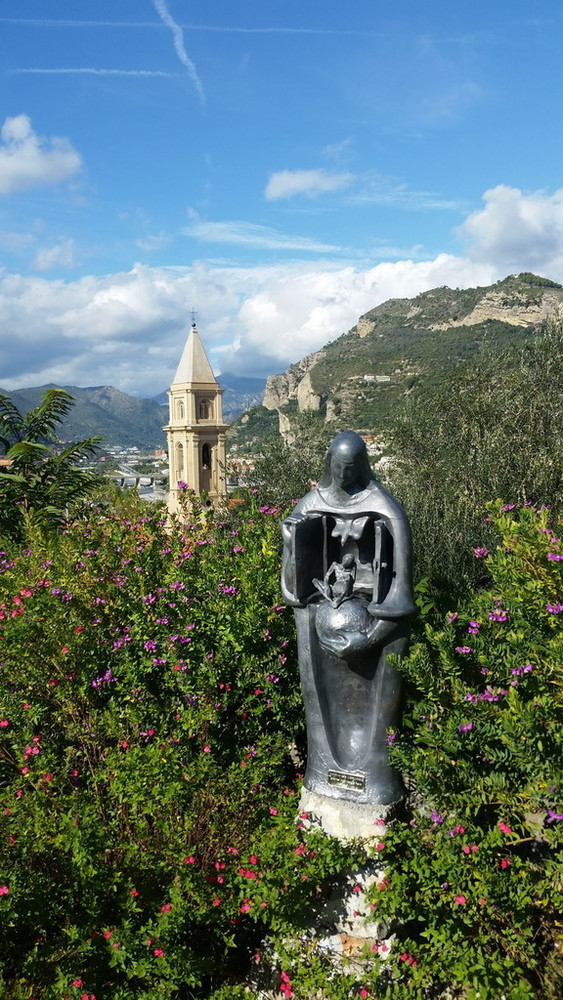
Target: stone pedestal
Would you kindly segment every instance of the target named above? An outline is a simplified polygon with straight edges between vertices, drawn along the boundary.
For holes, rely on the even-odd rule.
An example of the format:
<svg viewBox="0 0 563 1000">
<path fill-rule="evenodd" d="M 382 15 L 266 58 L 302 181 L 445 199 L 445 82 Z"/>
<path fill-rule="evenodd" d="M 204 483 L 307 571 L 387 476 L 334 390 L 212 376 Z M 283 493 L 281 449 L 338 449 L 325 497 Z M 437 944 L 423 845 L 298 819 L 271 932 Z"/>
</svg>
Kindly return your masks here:
<svg viewBox="0 0 563 1000">
<path fill-rule="evenodd" d="M 303 788 L 300 800 L 300 822 L 305 829 L 319 828 L 326 834 L 343 842 L 361 840 L 369 860 L 361 869 L 347 873 L 340 877 L 329 900 L 318 918 L 315 934 L 319 949 L 329 954 L 347 973 L 361 975 L 371 954 L 384 958 L 389 954 L 395 937 L 391 926 L 370 918 L 371 908 L 366 896 L 371 886 L 383 884 L 385 874 L 381 859 L 381 851 L 388 825 L 396 811 L 397 804 L 385 805 L 362 804 L 325 796 Z"/>
</svg>

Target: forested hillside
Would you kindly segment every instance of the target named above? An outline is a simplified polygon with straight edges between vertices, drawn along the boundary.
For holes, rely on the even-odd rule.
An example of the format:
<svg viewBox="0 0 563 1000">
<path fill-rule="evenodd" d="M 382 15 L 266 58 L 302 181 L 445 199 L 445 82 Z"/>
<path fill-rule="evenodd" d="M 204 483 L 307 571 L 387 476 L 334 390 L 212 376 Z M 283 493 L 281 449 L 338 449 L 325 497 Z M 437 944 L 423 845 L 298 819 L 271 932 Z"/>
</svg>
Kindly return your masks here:
<svg viewBox="0 0 563 1000">
<path fill-rule="evenodd" d="M 392 299 L 366 313 L 353 328 L 318 352 L 293 365 L 285 373 L 268 378 L 263 404 L 267 409 L 279 411 L 281 432 L 287 440 L 302 427 L 305 413 L 308 425 L 315 424 L 320 435 L 327 424 L 330 434 L 346 427 L 385 438 L 385 430 L 409 397 L 428 384 L 439 385 L 454 368 L 484 354 L 502 354 L 507 348 L 522 346 L 537 334 L 539 327 L 563 305 L 563 286 L 553 281 L 528 273 L 510 276 L 492 286 L 462 290 L 443 287 L 425 292 L 412 299 Z"/>
</svg>

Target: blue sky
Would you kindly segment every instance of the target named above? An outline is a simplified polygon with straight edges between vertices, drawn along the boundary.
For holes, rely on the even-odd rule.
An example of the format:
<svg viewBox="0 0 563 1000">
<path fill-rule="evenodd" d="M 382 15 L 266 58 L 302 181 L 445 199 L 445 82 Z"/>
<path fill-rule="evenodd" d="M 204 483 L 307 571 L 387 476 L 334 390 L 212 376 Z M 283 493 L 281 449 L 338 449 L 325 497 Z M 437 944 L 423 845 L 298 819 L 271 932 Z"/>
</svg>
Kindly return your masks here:
<svg viewBox="0 0 563 1000">
<path fill-rule="evenodd" d="M 0 387 L 11 388 L 48 382 L 83 385 L 108 384 L 149 396 L 167 386 L 181 353 L 192 306 L 197 310 L 199 330 L 215 369 L 253 375 L 276 372 L 348 329 L 361 313 L 392 296 L 410 296 L 433 286 L 486 284 L 515 271 L 533 270 L 563 281 L 562 4 L 552 0 L 533 6 L 522 0 L 395 0 L 236 0 L 3 0 L 0 14 Z"/>
</svg>

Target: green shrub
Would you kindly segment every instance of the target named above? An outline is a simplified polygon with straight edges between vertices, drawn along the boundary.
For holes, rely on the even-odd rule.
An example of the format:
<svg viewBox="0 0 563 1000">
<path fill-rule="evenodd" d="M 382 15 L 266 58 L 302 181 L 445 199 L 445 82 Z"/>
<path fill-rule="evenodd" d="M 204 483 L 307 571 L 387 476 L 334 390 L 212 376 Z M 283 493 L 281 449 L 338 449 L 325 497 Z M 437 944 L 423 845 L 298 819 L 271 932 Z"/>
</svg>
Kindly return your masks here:
<svg viewBox="0 0 563 1000">
<path fill-rule="evenodd" d="M 404 959 L 403 994 L 396 983 L 389 997 L 440 995 L 440 989 L 458 987 L 464 999 L 555 1000 L 563 994 L 563 625 L 563 543 L 549 526 L 548 511 L 497 504 L 489 509 L 500 543 L 490 555 L 478 548 L 476 558 L 485 558 L 492 578 L 491 586 L 448 614 L 429 612 L 421 641 L 415 644 L 401 667 L 412 691 L 402 736 L 392 740 L 394 761 L 410 779 L 415 807 L 409 817 L 393 826 L 386 842 L 386 886 L 373 894 L 376 915 L 399 919 L 400 952 L 415 959 L 416 966 Z"/>
<path fill-rule="evenodd" d="M 55 536 L 32 537 L 26 550 L 6 547 L 0 558 L 0 847 L 0 995 L 7 1000 L 57 1000 L 61 998 L 223 1000 L 251 995 L 259 973 L 294 1000 L 433 1000 L 445 994 L 469 1000 L 559 1000 L 563 992 L 562 951 L 563 899 L 563 545 L 543 510 L 497 504 L 490 511 L 498 547 L 475 555 L 486 564 L 492 584 L 446 612 L 435 610 L 422 584 L 418 591 L 423 612 L 417 640 L 402 665 L 408 693 L 403 732 L 389 735 L 390 752 L 411 787 L 408 811 L 391 826 L 380 854 L 386 881 L 371 893 L 372 917 L 396 923 L 397 942 L 386 956 L 370 951 L 362 973 L 334 967 L 310 931 L 338 875 L 366 860 L 361 844 L 344 847 L 295 823 L 299 785 L 293 744 L 303 747 L 303 722 L 291 615 L 281 607 L 278 588 L 280 511 L 250 499 L 222 521 L 195 511 L 192 525 L 167 527 L 159 510 L 145 508 L 131 495 L 117 508 Z"/>
<path fill-rule="evenodd" d="M 25 552 L 1 554 L 1 592 L 0 787 L 2 791 L 0 899 L 0 994 L 13 1000 L 90 996 L 111 1000 L 161 996 L 202 997 L 243 977 L 267 927 L 282 932 L 306 924 L 314 897 L 344 861 L 341 847 L 325 842 L 304 849 L 294 824 L 298 783 L 289 750 L 303 730 L 291 621 L 282 611 L 278 596 L 279 533 L 277 511 L 248 504 L 236 518 L 217 523 L 199 518 L 184 531 L 167 528 L 160 511 L 145 512 L 133 497 L 124 499 L 122 511 L 95 516 L 54 539 L 38 537 Z"/>
</svg>

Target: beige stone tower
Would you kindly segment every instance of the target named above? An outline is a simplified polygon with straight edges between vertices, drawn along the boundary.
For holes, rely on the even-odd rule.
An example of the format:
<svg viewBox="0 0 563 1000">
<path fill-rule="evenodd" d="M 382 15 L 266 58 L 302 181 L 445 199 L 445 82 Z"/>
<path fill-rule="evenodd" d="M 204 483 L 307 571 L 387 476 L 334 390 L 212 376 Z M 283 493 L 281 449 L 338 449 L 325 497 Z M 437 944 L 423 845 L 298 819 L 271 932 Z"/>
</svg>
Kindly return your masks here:
<svg viewBox="0 0 563 1000">
<path fill-rule="evenodd" d="M 177 482 L 184 482 L 198 494 L 204 491 L 208 494 L 208 502 L 216 506 L 226 497 L 226 482 L 225 478 L 226 452 L 225 446 L 227 425 L 223 424 L 222 407 L 222 390 L 217 383 L 199 336 L 195 322 L 192 322 L 191 329 L 176 373 L 169 391 L 169 423 L 164 429 L 167 433 L 170 471 L 168 507 L 171 514 L 179 511 Z"/>
</svg>

